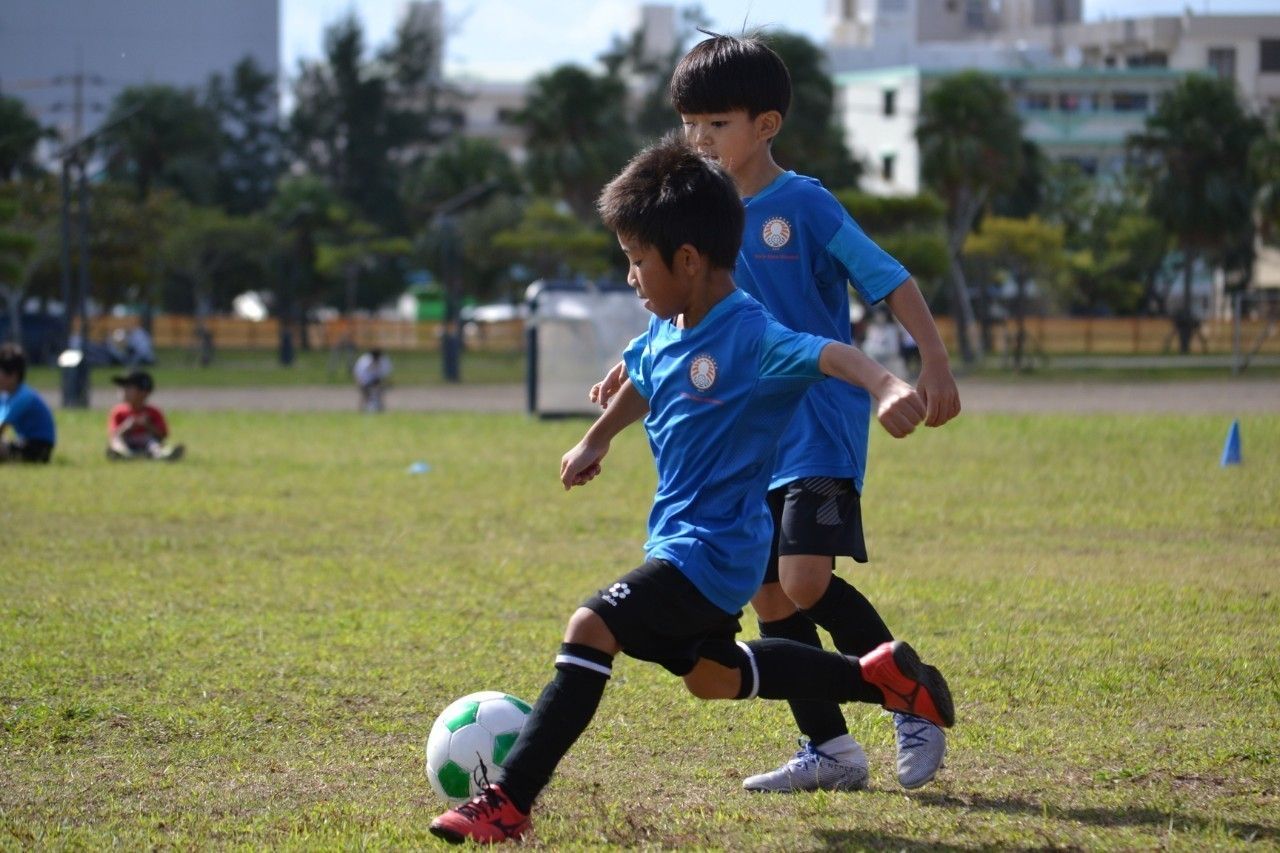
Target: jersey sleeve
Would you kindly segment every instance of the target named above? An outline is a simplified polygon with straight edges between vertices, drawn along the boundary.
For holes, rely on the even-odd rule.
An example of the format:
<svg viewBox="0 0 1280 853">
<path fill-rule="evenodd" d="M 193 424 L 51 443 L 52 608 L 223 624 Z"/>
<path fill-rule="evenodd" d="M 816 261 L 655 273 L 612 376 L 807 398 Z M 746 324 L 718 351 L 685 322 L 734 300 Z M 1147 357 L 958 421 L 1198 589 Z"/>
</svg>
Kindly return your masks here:
<svg viewBox="0 0 1280 853">
<path fill-rule="evenodd" d="M 760 369 L 761 379 L 792 379 L 803 382 L 816 382 L 826 378 L 819 368 L 819 361 L 822 350 L 831 340 L 807 333 L 796 332 L 771 319 L 767 323 L 764 331 Z"/>
<path fill-rule="evenodd" d="M 128 405 L 118 404 L 109 411 L 107 426 L 109 435 L 114 435 L 120 425 L 128 415 Z"/>
<path fill-rule="evenodd" d="M 823 203 L 819 206 L 824 219 L 836 228 L 824 247 L 830 260 L 846 273 L 850 281 L 867 304 L 873 304 L 882 300 L 905 281 L 910 275 L 903 265 L 873 241 L 830 193 L 824 192 Z"/>
<path fill-rule="evenodd" d="M 623 352 L 623 360 L 629 377 L 636 390 L 647 400 L 651 398 L 652 394 L 651 367 L 652 363 L 648 346 L 650 335 L 648 331 L 634 338 Z"/>
</svg>

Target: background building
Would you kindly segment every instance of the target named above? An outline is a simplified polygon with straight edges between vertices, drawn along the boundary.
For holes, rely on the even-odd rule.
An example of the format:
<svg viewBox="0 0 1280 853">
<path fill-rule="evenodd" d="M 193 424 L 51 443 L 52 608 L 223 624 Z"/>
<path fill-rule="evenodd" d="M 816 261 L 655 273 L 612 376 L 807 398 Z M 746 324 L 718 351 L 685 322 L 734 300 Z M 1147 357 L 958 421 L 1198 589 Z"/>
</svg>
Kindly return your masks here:
<svg viewBox="0 0 1280 853">
<path fill-rule="evenodd" d="M 151 82 L 185 87 L 203 87 L 211 73 L 227 73 L 247 54 L 267 73 L 279 75 L 280 8 L 278 0 L 75 0 L 5 0 L 0 5 L 0 92 L 22 99 L 41 123 L 56 128 L 65 142 L 98 127 L 114 97 L 125 87 Z"/>
</svg>

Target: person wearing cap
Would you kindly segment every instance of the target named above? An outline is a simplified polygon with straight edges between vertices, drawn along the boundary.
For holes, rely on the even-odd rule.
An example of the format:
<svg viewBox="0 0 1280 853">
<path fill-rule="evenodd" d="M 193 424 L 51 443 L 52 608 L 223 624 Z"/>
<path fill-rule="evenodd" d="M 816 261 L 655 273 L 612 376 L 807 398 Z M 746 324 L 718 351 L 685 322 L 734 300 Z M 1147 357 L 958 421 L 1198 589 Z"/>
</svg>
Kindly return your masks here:
<svg viewBox="0 0 1280 853">
<path fill-rule="evenodd" d="M 48 462 L 56 441 L 56 430 L 53 416 L 48 406 L 40 396 L 25 383 L 26 359 L 21 347 L 12 343 L 0 344 L 0 462 Z"/>
<path fill-rule="evenodd" d="M 184 446 L 165 444 L 169 431 L 163 413 L 147 401 L 154 388 L 154 380 L 147 371 L 134 371 L 126 375 L 113 377 L 112 382 L 121 387 L 122 401 L 111 410 L 108 417 L 109 440 L 106 457 L 113 460 L 130 459 L 156 459 L 175 461 L 183 456 Z"/>
</svg>

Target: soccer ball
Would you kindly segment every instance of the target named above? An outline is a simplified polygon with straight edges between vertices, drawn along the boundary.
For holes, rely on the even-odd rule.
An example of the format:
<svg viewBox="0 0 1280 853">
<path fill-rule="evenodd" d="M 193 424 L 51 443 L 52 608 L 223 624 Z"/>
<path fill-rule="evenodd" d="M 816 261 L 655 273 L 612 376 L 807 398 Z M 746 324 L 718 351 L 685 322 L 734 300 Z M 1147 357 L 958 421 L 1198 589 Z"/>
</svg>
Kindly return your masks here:
<svg viewBox="0 0 1280 853">
<path fill-rule="evenodd" d="M 484 783 L 484 774 L 480 770 L 482 763 L 487 774 L 502 766 L 531 710 L 529 705 L 516 697 L 497 691 L 483 691 L 464 696 L 446 707 L 433 724 L 425 747 L 427 779 L 437 794 L 452 804 L 461 803 L 478 794 Z"/>
</svg>

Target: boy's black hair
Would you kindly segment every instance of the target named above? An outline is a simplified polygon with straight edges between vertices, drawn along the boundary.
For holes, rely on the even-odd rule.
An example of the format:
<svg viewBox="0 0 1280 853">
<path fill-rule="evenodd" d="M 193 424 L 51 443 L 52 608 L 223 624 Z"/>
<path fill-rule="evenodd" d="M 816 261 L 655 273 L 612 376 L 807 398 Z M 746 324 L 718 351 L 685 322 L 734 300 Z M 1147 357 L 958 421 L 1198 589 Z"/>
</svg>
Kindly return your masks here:
<svg viewBox="0 0 1280 853">
<path fill-rule="evenodd" d="M 26 360 L 23 350 L 19 345 L 12 343 L 0 344 L 0 371 L 16 376 L 20 383 L 25 380 L 26 366 Z"/>
<path fill-rule="evenodd" d="M 759 38 L 722 35 L 707 32 L 709 38 L 695 45 L 678 63 L 670 82 L 669 93 L 674 108 L 680 114 L 709 114 L 745 109 L 752 119 L 763 113 L 776 110 L 785 118 L 790 104 L 792 90 L 790 75 L 783 60 Z"/>
<path fill-rule="evenodd" d="M 720 166 L 698 154 L 675 132 L 639 152 L 602 191 L 597 204 L 603 222 L 613 233 L 656 249 L 669 269 L 680 246 L 688 244 L 707 257 L 712 269 L 733 269 L 741 242 L 745 213 L 734 183 Z"/>
</svg>

